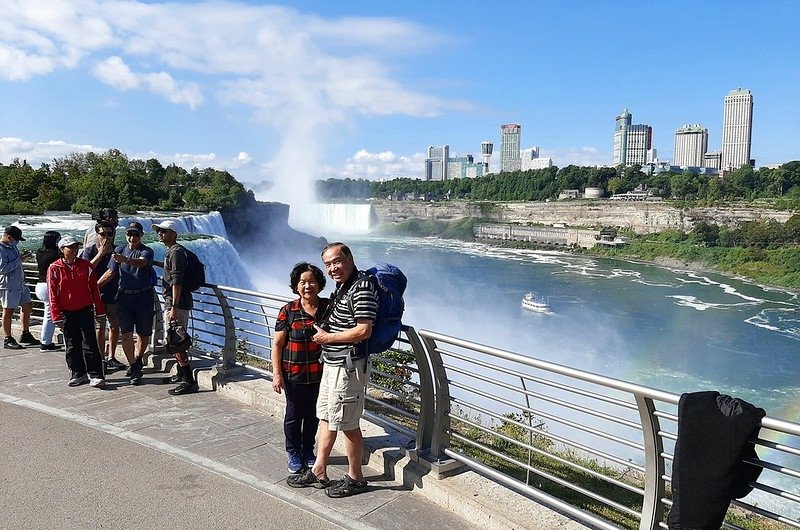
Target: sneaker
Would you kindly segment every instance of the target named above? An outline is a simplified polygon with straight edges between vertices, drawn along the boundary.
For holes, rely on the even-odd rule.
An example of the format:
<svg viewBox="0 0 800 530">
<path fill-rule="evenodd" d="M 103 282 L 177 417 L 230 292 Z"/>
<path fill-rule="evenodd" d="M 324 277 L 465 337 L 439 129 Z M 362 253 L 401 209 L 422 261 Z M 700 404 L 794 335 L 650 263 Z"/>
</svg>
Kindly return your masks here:
<svg viewBox="0 0 800 530">
<path fill-rule="evenodd" d="M 105 359 L 105 363 L 107 371 L 116 371 L 128 368 L 127 366 L 116 359 L 117 358 Z"/>
<path fill-rule="evenodd" d="M 303 453 L 303 462 L 304 460 L 306 466 L 310 468 L 313 467 L 316 461 L 316 458 L 312 450 L 307 452 L 305 450 Z"/>
<path fill-rule="evenodd" d="M 177 395 L 181 395 L 193 393 L 197 392 L 199 389 L 197 382 L 188 383 L 184 381 L 181 384 L 174 388 L 169 390 L 168 393 L 173 396 Z"/>
<path fill-rule="evenodd" d="M 106 387 L 106 383 L 104 379 L 91 377 L 89 380 L 89 386 L 101 389 L 105 389 Z"/>
<path fill-rule="evenodd" d="M 287 456 L 288 458 L 288 466 L 287 466 L 289 473 L 295 474 L 300 472 L 304 468 L 304 463 L 300 455 L 296 452 L 289 452 Z"/>
<path fill-rule="evenodd" d="M 40 341 L 34 338 L 32 334 L 28 331 L 23 331 L 20 337 L 19 343 L 26 346 L 39 346 L 41 345 Z"/>
<path fill-rule="evenodd" d="M 298 488 L 313 487 L 317 489 L 322 489 L 330 486 L 331 482 L 327 477 L 317 477 L 314 473 L 311 468 L 305 468 L 301 473 L 290 475 L 285 482 L 291 487 Z"/>
<path fill-rule="evenodd" d="M 130 370 L 130 385 L 137 385 L 141 384 L 143 376 L 141 368 L 137 366 L 133 366 Z"/>
<path fill-rule="evenodd" d="M 368 488 L 367 481 L 363 480 L 358 480 L 352 479 L 348 474 L 343 479 L 328 487 L 325 490 L 327 496 L 333 498 L 341 498 L 359 494 L 366 492 Z"/>
<path fill-rule="evenodd" d="M 75 375 L 68 381 L 68 386 L 72 387 L 76 387 L 85 384 L 89 383 L 89 378 L 86 373 L 81 375 Z"/>
<path fill-rule="evenodd" d="M 132 366 L 128 366 L 125 372 L 124 376 L 129 378 L 131 377 L 133 372 L 133 368 Z"/>
<path fill-rule="evenodd" d="M 61 346 L 55 343 L 51 343 L 47 344 L 42 344 L 40 347 L 40 351 L 57 351 L 61 349 Z"/>
<path fill-rule="evenodd" d="M 15 350 L 24 349 L 24 347 L 19 344 L 12 336 L 6 336 L 4 340 L 4 348 L 7 349 L 11 349 Z"/>
</svg>

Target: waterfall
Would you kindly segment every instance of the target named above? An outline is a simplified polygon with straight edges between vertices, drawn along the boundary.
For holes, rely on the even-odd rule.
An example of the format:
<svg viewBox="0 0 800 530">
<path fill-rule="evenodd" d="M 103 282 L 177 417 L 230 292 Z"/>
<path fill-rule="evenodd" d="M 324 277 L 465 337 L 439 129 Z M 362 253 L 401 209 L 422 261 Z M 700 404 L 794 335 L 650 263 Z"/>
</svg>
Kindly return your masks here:
<svg viewBox="0 0 800 530">
<path fill-rule="evenodd" d="M 308 231 L 312 233 L 337 234 L 367 234 L 371 227 L 372 208 L 371 204 L 316 203 L 303 206 L 294 205 L 290 210 L 289 223 L 295 229 Z"/>
<path fill-rule="evenodd" d="M 152 231 L 152 225 L 170 219 L 177 222 L 180 228 L 181 233 L 189 233 L 211 235 L 218 236 L 227 240 L 228 236 L 221 214 L 217 211 L 206 214 L 178 216 L 146 217 L 148 216 L 135 216 L 120 218 L 119 225 L 124 228 L 130 222 L 135 221 L 141 223 L 146 233 Z"/>
</svg>

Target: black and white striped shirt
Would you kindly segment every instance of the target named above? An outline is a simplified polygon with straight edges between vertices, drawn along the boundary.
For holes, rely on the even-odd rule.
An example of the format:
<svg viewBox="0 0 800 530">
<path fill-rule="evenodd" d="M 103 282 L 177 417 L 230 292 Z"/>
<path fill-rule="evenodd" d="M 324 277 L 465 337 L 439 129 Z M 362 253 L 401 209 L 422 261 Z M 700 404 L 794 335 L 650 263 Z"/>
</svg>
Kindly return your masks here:
<svg viewBox="0 0 800 530">
<path fill-rule="evenodd" d="M 368 319 L 374 321 L 377 315 L 378 305 L 378 295 L 373 281 L 362 272 L 357 272 L 356 280 L 352 283 L 348 282 L 338 288 L 337 292 L 344 292 L 340 295 L 334 295 L 336 302 L 328 319 L 325 328 L 330 333 L 340 332 L 355 327 L 358 319 Z M 323 346 L 322 355 L 324 362 L 331 364 L 342 364 L 352 346 L 351 344 L 330 344 Z"/>
</svg>

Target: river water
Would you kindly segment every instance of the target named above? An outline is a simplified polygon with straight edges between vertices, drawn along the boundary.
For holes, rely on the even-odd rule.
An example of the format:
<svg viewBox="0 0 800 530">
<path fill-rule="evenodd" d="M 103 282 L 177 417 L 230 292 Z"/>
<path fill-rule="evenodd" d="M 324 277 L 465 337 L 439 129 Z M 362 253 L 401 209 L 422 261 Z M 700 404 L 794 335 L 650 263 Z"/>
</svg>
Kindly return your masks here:
<svg viewBox="0 0 800 530">
<path fill-rule="evenodd" d="M 712 389 L 748 400 L 766 409 L 770 416 L 799 421 L 800 409 L 800 298 L 797 294 L 715 274 L 673 269 L 643 264 L 558 253 L 494 248 L 481 244 L 418 238 L 384 238 L 360 236 L 348 240 L 361 268 L 380 260 L 398 265 L 409 275 L 406 321 L 417 328 L 425 328 L 612 377 L 676 393 Z M 520 301 L 529 290 L 548 298 L 552 309 L 547 315 L 522 310 Z"/>
</svg>

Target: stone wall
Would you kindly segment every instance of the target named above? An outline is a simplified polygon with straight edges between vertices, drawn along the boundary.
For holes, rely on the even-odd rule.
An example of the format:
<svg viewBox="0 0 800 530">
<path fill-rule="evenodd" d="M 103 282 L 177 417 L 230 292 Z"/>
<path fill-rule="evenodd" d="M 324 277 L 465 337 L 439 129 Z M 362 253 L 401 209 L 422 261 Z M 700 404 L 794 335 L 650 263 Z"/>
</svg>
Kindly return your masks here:
<svg viewBox="0 0 800 530">
<path fill-rule="evenodd" d="M 429 203 L 419 201 L 377 202 L 373 203 L 374 212 L 379 222 L 396 222 L 414 218 L 433 220 L 450 221 L 468 217 L 483 218 L 505 223 L 536 224 L 551 225 L 564 222 L 567 226 L 611 226 L 632 230 L 638 233 L 649 233 L 672 229 L 691 230 L 695 221 L 704 220 L 722 225 L 732 225 L 744 221 L 772 218 L 783 223 L 795 212 L 788 212 L 755 208 L 692 208 L 680 209 L 661 202 L 622 203 L 605 200 L 592 201 L 485 203 L 475 203 L 456 201 Z"/>
</svg>

